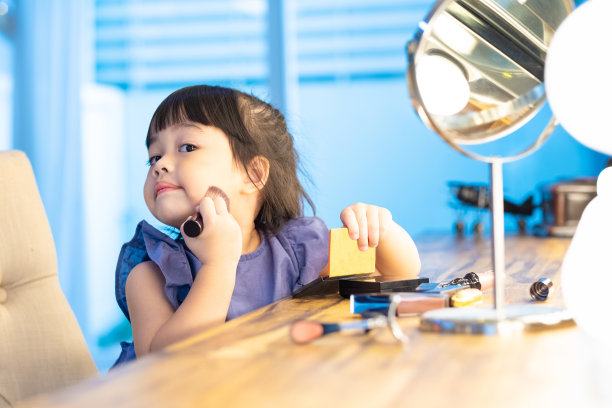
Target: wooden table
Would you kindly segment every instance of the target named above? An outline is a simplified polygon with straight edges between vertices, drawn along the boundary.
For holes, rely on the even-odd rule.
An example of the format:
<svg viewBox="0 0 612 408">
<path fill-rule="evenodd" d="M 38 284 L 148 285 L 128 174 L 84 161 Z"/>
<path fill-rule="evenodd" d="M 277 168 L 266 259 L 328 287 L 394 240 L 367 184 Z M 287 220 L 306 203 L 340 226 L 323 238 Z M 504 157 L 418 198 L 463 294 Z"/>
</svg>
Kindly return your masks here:
<svg viewBox="0 0 612 408">
<path fill-rule="evenodd" d="M 587 338 L 575 327 L 507 336 L 457 335 L 425 333 L 418 330 L 418 318 L 402 318 L 402 324 L 412 339 L 408 345 L 399 344 L 384 327 L 368 333 L 334 333 L 303 346 L 292 344 L 289 335 L 290 324 L 297 319 L 314 319 L 323 323 L 356 319 L 350 314 L 348 301 L 335 294 L 320 298 L 282 300 L 117 370 L 53 394 L 40 396 L 25 403 L 26 407 L 228 407 L 333 407 L 537 407 L 596 406 L 612 400 L 605 390 L 597 356 Z M 560 288 L 560 266 L 570 240 L 562 239 L 514 236 L 506 239 L 507 281 L 506 299 L 508 303 L 530 302 L 529 284 L 542 277 L 553 279 L 556 289 L 545 304 L 563 306 Z M 469 238 L 458 240 L 451 236 L 428 236 L 416 241 L 424 264 L 421 275 L 436 281 L 460 276 L 470 271 L 484 271 L 491 268 L 490 245 L 488 241 Z M 485 302 L 493 303 L 489 295 Z"/>
</svg>

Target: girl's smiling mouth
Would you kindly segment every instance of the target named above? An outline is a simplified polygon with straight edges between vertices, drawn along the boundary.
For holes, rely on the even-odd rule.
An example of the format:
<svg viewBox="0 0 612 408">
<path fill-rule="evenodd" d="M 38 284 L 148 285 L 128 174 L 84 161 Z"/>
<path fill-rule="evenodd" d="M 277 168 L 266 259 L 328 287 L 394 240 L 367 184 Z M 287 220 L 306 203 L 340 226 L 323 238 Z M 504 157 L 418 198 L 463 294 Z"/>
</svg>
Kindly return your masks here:
<svg viewBox="0 0 612 408">
<path fill-rule="evenodd" d="M 166 182 L 160 181 L 155 184 L 155 192 L 156 196 L 158 196 L 163 193 L 179 189 L 179 187 L 173 184 Z"/>
</svg>

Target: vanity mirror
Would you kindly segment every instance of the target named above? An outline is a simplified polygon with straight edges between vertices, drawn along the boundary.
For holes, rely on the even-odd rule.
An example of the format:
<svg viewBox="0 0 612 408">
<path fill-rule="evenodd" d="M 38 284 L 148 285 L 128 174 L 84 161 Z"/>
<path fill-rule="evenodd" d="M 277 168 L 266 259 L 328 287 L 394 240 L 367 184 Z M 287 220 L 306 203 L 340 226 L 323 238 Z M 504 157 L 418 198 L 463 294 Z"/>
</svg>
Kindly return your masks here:
<svg viewBox="0 0 612 408">
<path fill-rule="evenodd" d="M 557 124 L 547 105 L 544 84 L 544 65 L 549 45 L 556 29 L 574 8 L 573 0 L 439 0 L 432 8 L 407 46 L 408 63 L 407 80 L 413 105 L 421 120 L 456 150 L 473 159 L 489 163 L 490 170 L 491 196 L 492 261 L 495 277 L 494 308 L 448 308 L 425 313 L 421 320 L 421 328 L 425 330 L 467 333 L 501 333 L 509 331 L 552 327 L 572 321 L 566 310 L 529 304 L 504 305 L 504 279 L 505 273 L 502 163 L 519 159 L 536 150 L 549 136 Z M 543 122 L 540 129 L 533 128 Z"/>
</svg>

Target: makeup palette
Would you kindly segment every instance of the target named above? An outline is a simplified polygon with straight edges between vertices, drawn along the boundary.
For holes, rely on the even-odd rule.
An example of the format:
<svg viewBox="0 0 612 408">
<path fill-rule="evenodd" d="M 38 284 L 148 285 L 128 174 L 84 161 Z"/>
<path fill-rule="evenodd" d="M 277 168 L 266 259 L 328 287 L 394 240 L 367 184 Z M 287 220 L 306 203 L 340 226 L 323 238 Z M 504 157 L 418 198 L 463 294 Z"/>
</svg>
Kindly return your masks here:
<svg viewBox="0 0 612 408">
<path fill-rule="evenodd" d="M 357 241 L 349 237 L 348 228 L 338 228 L 329 230 L 329 276 L 321 276 L 308 284 L 296 290 L 292 295 L 295 298 L 310 296 L 338 293 L 347 298 L 354 293 L 393 292 L 414 290 L 421 284 L 429 282 L 429 278 L 404 279 L 400 277 L 378 276 L 372 276 L 375 271 L 375 248 L 369 248 L 365 251 L 359 250 Z"/>
<path fill-rule="evenodd" d="M 339 281 L 339 292 L 342 297 L 349 298 L 352 294 L 367 293 L 404 292 L 413 292 L 422 284 L 429 283 L 429 278 L 420 277 L 413 279 L 404 279 L 403 277 L 385 276 L 374 276 L 370 277 L 356 277 L 349 279 L 344 279 Z"/>
</svg>

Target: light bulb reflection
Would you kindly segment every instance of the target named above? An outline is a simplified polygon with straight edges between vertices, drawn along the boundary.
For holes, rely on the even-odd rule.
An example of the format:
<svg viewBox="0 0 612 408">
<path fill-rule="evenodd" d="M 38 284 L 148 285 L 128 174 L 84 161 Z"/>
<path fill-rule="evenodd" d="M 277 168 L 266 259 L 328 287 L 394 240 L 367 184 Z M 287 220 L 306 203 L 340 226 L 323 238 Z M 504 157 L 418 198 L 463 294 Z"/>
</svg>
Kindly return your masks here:
<svg viewBox="0 0 612 408">
<path fill-rule="evenodd" d="M 418 61 L 416 65 L 416 76 L 420 94 L 424 105 L 429 112 L 435 115 L 451 115 L 460 111 L 465 107 L 469 100 L 470 92 L 468 81 L 462 69 L 453 61 L 441 55 L 434 54 L 425 56 Z"/>
</svg>

